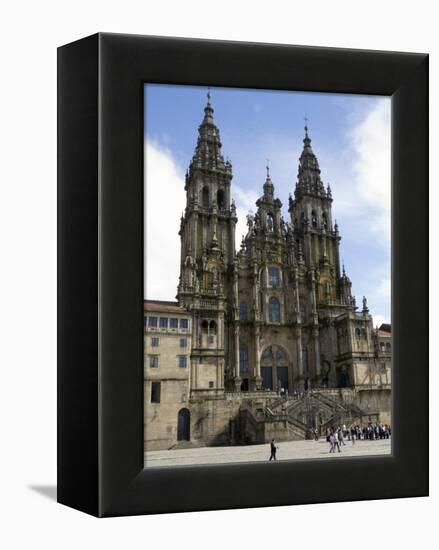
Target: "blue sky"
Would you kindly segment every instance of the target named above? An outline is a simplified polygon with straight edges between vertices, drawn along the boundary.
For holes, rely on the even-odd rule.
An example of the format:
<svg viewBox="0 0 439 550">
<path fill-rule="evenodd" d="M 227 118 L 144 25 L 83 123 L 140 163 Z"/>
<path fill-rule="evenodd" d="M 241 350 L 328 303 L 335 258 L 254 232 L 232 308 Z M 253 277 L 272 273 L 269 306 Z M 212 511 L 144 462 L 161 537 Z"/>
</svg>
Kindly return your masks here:
<svg viewBox="0 0 439 550">
<path fill-rule="evenodd" d="M 306 115 L 313 149 L 319 161 L 324 183 L 330 183 L 333 196 L 333 216 L 337 219 L 341 236 L 341 253 L 359 305 L 365 294 L 376 324 L 390 320 L 390 98 L 339 94 L 328 94 L 211 88 L 215 120 L 220 131 L 224 157 L 231 160 L 233 167 L 232 195 L 235 199 L 238 211 L 237 242 L 241 240 L 240 233 L 244 231 L 246 212 L 255 209 L 254 202 L 262 193 L 266 163 L 269 158 L 271 175 L 277 197 L 283 202 L 284 218 L 288 219 L 287 206 L 289 192 L 294 193 L 299 155 L 302 150 Z M 193 86 L 149 85 L 145 86 L 145 144 L 146 248 L 145 293 L 148 298 L 174 299 L 178 277 L 179 247 L 178 229 L 180 216 L 185 206 L 184 188 L 184 174 L 193 154 L 206 100 L 206 88 Z M 157 204 L 166 204 L 165 211 L 157 210 Z"/>
</svg>

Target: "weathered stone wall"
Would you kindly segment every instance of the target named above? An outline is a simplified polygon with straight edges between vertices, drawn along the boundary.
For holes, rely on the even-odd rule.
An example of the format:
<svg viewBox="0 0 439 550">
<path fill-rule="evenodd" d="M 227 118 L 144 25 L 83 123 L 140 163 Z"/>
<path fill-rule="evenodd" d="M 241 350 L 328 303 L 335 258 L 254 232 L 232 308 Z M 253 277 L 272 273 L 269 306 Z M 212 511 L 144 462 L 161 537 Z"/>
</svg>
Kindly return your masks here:
<svg viewBox="0 0 439 550">
<path fill-rule="evenodd" d="M 168 449 L 177 442 L 177 435 L 178 413 L 183 408 L 187 408 L 188 400 L 188 387 L 187 380 L 183 380 L 161 379 L 160 403 L 153 403 L 148 398 L 151 394 L 151 388 L 152 380 L 145 380 L 144 420 L 144 435 L 145 447 L 147 450 Z"/>
<path fill-rule="evenodd" d="M 355 402 L 366 414 L 366 416 L 363 420 L 363 424 L 367 424 L 368 420 L 367 415 L 368 412 L 374 413 L 378 413 L 380 423 L 391 425 L 391 412 L 392 406 L 391 393 L 391 389 L 366 389 L 362 390 L 356 391 Z"/>
</svg>

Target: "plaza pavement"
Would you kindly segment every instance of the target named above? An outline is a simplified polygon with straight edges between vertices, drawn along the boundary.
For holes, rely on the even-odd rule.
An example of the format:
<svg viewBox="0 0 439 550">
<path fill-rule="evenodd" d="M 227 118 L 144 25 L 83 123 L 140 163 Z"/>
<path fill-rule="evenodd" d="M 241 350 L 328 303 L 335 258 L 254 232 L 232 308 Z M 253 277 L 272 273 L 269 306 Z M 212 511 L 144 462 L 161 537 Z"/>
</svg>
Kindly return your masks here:
<svg viewBox="0 0 439 550">
<path fill-rule="evenodd" d="M 177 449 L 145 452 L 145 467 L 156 467 L 186 465 L 217 464 L 267 461 L 270 455 L 270 444 L 265 444 L 259 445 L 215 447 L 208 447 Z M 352 442 L 345 439 L 345 446 L 341 445 L 341 452 L 329 453 L 330 446 L 324 437 L 317 441 L 311 440 L 283 442 L 278 443 L 277 460 L 308 459 L 326 459 L 337 460 L 343 457 L 359 457 L 391 454 L 391 439 L 359 441 Z"/>
</svg>

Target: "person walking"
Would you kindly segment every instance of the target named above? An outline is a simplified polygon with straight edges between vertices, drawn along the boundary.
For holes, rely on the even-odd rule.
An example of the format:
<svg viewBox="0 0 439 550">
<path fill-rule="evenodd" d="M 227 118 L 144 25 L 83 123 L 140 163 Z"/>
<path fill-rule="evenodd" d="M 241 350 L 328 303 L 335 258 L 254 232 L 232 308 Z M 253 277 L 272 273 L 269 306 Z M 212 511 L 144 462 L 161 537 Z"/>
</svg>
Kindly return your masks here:
<svg viewBox="0 0 439 550">
<path fill-rule="evenodd" d="M 273 460 L 276 461 L 276 453 L 278 448 L 276 447 L 274 438 L 271 441 L 270 448 L 271 452 L 270 456 L 269 461 Z"/>
<path fill-rule="evenodd" d="M 332 431 L 330 437 L 330 443 L 331 445 L 329 453 L 330 452 L 335 453 L 335 449 L 337 448 L 339 453 L 341 452 L 340 447 L 338 440 L 338 436 L 337 431 Z"/>
<path fill-rule="evenodd" d="M 344 438 L 343 430 L 339 428 L 338 431 L 338 439 L 339 449 L 341 445 L 345 445 Z"/>
<path fill-rule="evenodd" d="M 333 431 L 331 431 L 328 437 L 328 440 L 330 444 L 330 448 L 329 453 L 331 453 L 335 452 L 335 435 Z"/>
</svg>

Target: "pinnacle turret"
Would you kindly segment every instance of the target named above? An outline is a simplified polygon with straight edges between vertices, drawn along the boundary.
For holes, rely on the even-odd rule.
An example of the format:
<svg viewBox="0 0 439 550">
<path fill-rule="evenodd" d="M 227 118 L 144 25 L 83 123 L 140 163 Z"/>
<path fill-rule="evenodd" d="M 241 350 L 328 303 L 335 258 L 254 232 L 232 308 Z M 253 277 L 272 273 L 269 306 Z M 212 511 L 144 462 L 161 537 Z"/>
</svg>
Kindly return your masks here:
<svg viewBox="0 0 439 550">
<path fill-rule="evenodd" d="M 213 116 L 214 110 L 211 103 L 211 94 L 209 89 L 207 96 L 207 101 L 204 110 L 204 117 L 199 127 L 199 134 L 196 147 L 190 167 L 190 171 L 196 168 L 207 170 L 216 170 L 222 172 L 231 172 L 231 163 L 225 164 L 221 151 L 221 146 L 220 133 Z"/>
</svg>

